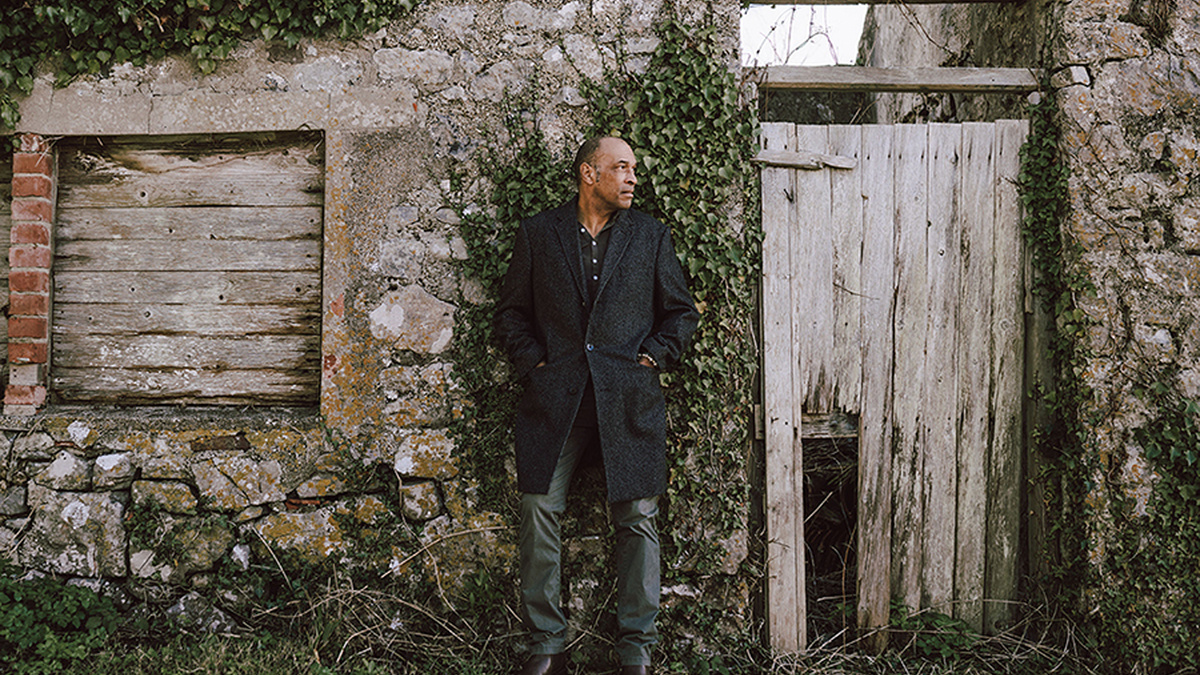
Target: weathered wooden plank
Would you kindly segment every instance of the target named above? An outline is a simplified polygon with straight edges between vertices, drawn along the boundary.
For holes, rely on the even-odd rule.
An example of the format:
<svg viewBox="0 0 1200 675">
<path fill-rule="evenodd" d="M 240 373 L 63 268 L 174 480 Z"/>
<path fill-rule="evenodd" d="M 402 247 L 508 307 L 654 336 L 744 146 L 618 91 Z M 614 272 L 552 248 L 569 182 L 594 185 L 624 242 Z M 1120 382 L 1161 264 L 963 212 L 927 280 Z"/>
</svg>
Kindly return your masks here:
<svg viewBox="0 0 1200 675">
<path fill-rule="evenodd" d="M 277 241 L 196 241 L 179 242 L 167 241 L 86 240 L 62 241 L 56 245 L 54 271 L 97 272 L 102 271 L 307 271 L 318 273 L 321 267 L 321 241 L 304 239 Z"/>
<path fill-rule="evenodd" d="M 90 305 L 56 302 L 53 308 L 52 331 L 57 341 L 58 336 L 74 333 L 86 334 L 133 335 L 149 333 L 210 335 L 295 334 L 317 334 L 320 330 L 320 312 L 315 308 L 239 305 L 96 304 Z"/>
<path fill-rule="evenodd" d="M 991 441 L 987 467 L 987 526 L 984 596 L 984 630 L 993 635 L 1007 628 L 1013 619 L 1012 603 L 1017 594 L 1021 485 L 1022 400 L 1024 363 L 1024 294 L 1023 283 L 1024 261 L 1020 217 L 1020 200 L 1015 183 L 1020 171 L 1019 149 L 1027 133 L 1028 122 L 1023 121 L 999 121 L 993 127 L 995 135 L 995 177 L 991 183 L 995 199 L 993 292 L 992 297 L 992 390 Z"/>
<path fill-rule="evenodd" d="M 770 365 L 763 372 L 765 419 L 767 564 L 768 631 L 772 648 L 786 652 L 802 651 L 806 645 L 806 623 L 804 571 L 802 482 L 796 479 L 803 467 L 800 451 L 800 421 L 795 412 L 797 370 L 792 326 L 791 239 L 794 230 L 792 202 L 796 194 L 791 169 L 766 168 L 762 170 L 763 272 L 764 361 Z M 762 146 L 768 149 L 795 150 L 795 131 L 790 124 L 768 123 L 763 125 Z"/>
<path fill-rule="evenodd" d="M 796 171 L 794 176 L 797 218 L 792 250 L 792 294 L 798 329 L 795 339 L 799 349 L 801 402 L 807 411 L 822 413 L 831 410 L 833 401 L 833 243 L 834 231 L 831 209 L 830 172 Z M 828 127 L 821 125 L 797 125 L 796 132 L 798 148 L 825 155 L 828 144 Z"/>
<path fill-rule="evenodd" d="M 70 368 L 54 368 L 51 373 L 51 388 L 62 403 L 147 404 L 184 403 L 268 405 L 308 403 L 316 399 L 316 380 L 309 371 L 237 370 L 211 371 L 192 369 L 179 369 L 167 371 L 97 368 L 76 369 Z"/>
<path fill-rule="evenodd" d="M 862 171 L 830 171 L 832 212 L 835 238 L 833 255 L 834 389 L 835 411 L 839 408 L 855 415 L 860 411 L 862 372 L 861 327 L 863 220 Z M 830 152 L 852 159 L 857 165 L 862 143 L 862 133 L 860 125 L 839 125 L 829 127 Z"/>
<path fill-rule="evenodd" d="M 792 151 L 770 150 L 762 149 L 752 158 L 750 162 L 771 166 L 812 170 L 818 170 L 828 167 L 832 168 L 851 169 L 855 167 L 856 162 L 855 158 L 805 150 L 796 152 Z"/>
<path fill-rule="evenodd" d="M 961 303 L 958 315 L 958 340 L 962 350 L 959 361 L 959 418 L 957 531 L 955 569 L 955 616 L 965 621 L 976 633 L 983 629 L 983 600 L 987 510 L 987 460 L 991 429 L 992 319 L 995 214 L 994 189 L 995 172 L 994 126 L 986 123 L 964 123 L 963 128 L 963 149 L 960 176 L 963 197 Z"/>
<path fill-rule="evenodd" d="M 55 227 L 56 237 L 63 240 L 95 239 L 160 240 L 260 240 L 317 239 L 321 237 L 322 211 L 321 206 L 242 207 L 211 206 L 207 207 L 144 208 L 64 208 L 58 210 Z"/>
<path fill-rule="evenodd" d="M 891 174 L 892 136 L 889 126 L 863 126 L 861 160 L 863 207 L 863 228 L 861 321 L 862 385 L 859 442 L 859 466 L 858 485 L 859 503 L 857 589 L 858 626 L 864 630 L 874 631 L 866 645 L 877 651 L 886 647 L 891 592 L 892 490 L 890 479 L 892 436 L 891 416 L 893 351 L 891 332 L 893 305 L 894 243 Z"/>
<path fill-rule="evenodd" d="M 802 416 L 801 439 L 836 439 L 857 438 L 859 433 L 859 424 L 857 415 L 849 415 L 839 409 L 835 409 L 829 413 L 821 414 L 804 413 Z"/>
<path fill-rule="evenodd" d="M 1037 90 L 1039 81 L 1035 70 L 1016 68 L 882 68 L 858 66 L 767 66 L 759 86 L 760 90 L 789 90 L 879 92 L 1025 93 Z"/>
<path fill-rule="evenodd" d="M 93 335 L 74 333 L 64 333 L 55 339 L 55 367 L 78 368 L 106 367 L 118 364 L 127 369 L 161 369 L 172 368 L 212 370 L 313 370 L 318 367 L 320 356 L 320 335 L 266 335 L 213 337 L 189 335 Z"/>
<path fill-rule="evenodd" d="M 53 278 L 55 297 L 59 302 L 90 303 L 222 304 L 239 305 L 243 304 L 256 305 L 268 304 L 319 307 L 321 296 L 320 277 L 312 272 L 257 272 L 213 271 L 200 273 L 176 271 L 154 272 L 85 272 L 57 270 Z"/>
<path fill-rule="evenodd" d="M 893 578 L 897 584 L 893 594 L 913 610 L 919 608 L 921 600 L 922 532 L 924 528 L 922 467 L 921 386 L 925 376 L 926 331 L 929 317 L 926 267 L 927 193 L 927 155 L 928 141 L 926 125 L 901 125 L 895 127 L 894 170 L 893 178 L 896 221 L 896 304 L 893 327 L 895 346 L 893 397 L 893 437 L 892 478 L 894 511 L 893 518 Z"/>
<path fill-rule="evenodd" d="M 299 146 L 267 148 L 246 153 L 230 152 L 205 153 L 194 151 L 116 144 L 107 147 L 60 147 L 59 208 L 197 206 L 317 206 L 323 202 L 324 172 L 320 162 L 312 160 L 313 152 L 310 147 Z"/>
<path fill-rule="evenodd" d="M 959 291 L 960 227 L 958 182 L 960 130 L 958 125 L 932 123 L 929 127 L 928 174 L 927 265 L 929 319 L 927 323 L 925 376 L 921 385 L 923 453 L 922 462 L 924 527 L 922 531 L 922 605 L 949 614 L 953 611 L 956 509 L 956 467 L 958 378 L 956 372 L 958 345 L 956 337 L 957 314 L 960 304 Z"/>
</svg>

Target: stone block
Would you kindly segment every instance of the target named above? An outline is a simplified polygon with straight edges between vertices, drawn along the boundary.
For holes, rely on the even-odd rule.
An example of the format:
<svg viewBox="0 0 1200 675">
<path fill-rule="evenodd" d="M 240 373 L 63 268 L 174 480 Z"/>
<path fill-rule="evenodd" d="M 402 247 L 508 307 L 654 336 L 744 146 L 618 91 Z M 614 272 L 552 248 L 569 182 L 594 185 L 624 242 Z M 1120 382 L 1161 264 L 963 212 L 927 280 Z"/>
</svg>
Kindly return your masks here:
<svg viewBox="0 0 1200 675">
<path fill-rule="evenodd" d="M 245 455 L 222 455 L 201 460 L 193 464 L 192 470 L 201 498 L 206 506 L 223 511 L 240 511 L 248 506 L 283 501 L 285 497 L 281 482 L 282 470 L 278 461 L 270 460 L 259 462 Z"/>
<path fill-rule="evenodd" d="M 174 570 L 172 565 L 156 562 L 154 550 L 139 550 L 130 552 L 129 559 L 129 565 L 130 573 L 135 577 L 142 579 L 153 579 L 165 582 L 169 580 Z"/>
<path fill-rule="evenodd" d="M 229 551 L 235 540 L 232 530 L 219 522 L 210 520 L 193 519 L 177 523 L 172 529 L 181 548 L 181 553 L 178 558 L 173 581 L 182 581 L 188 575 L 213 569 L 216 563 Z"/>
<path fill-rule="evenodd" d="M 123 524 L 124 506 L 109 493 L 56 492 L 32 483 L 29 489 L 29 504 L 34 518 L 20 545 L 18 557 L 22 565 L 64 574 L 93 577 L 100 576 L 121 577 L 127 574 L 126 549 L 127 539 Z"/>
<path fill-rule="evenodd" d="M 131 496 L 135 505 L 151 508 L 159 508 L 169 513 L 176 514 L 191 515 L 197 512 L 198 502 L 189 485 L 180 482 L 139 480 L 131 483 Z"/>
<path fill-rule="evenodd" d="M 397 474 L 407 478 L 448 479 L 458 475 L 458 468 L 454 453 L 455 445 L 445 428 L 444 429 L 421 430 L 406 436 L 401 440 L 395 454 L 393 467 Z"/>
<path fill-rule="evenodd" d="M 118 490 L 128 488 L 133 480 L 135 469 L 132 459 L 132 454 L 128 452 L 107 454 L 96 458 L 93 468 L 93 485 L 96 490 Z"/>
<path fill-rule="evenodd" d="M 190 478 L 190 472 L 187 465 L 187 458 L 179 455 L 156 455 L 145 458 L 142 463 L 142 478 L 150 480 L 184 480 Z"/>
<path fill-rule="evenodd" d="M 372 57 L 381 79 L 401 79 L 410 81 L 424 87 L 436 87 L 448 83 L 455 73 L 455 60 L 449 53 L 438 50 L 412 50 L 400 48 L 384 48 L 376 51 Z"/>
<path fill-rule="evenodd" d="M 89 489 L 91 484 L 91 464 L 67 451 L 61 451 L 52 462 L 35 476 L 34 480 L 43 486 L 56 491 L 85 491 Z"/>
<path fill-rule="evenodd" d="M 455 307 L 438 299 L 418 286 L 409 285 L 387 294 L 369 315 L 371 334 L 378 339 L 389 342 L 395 349 L 408 350 L 420 353 L 437 354 L 446 350 L 452 340 Z"/>
<path fill-rule="evenodd" d="M 1200 200 L 1189 198 L 1184 200 L 1175 202 L 1172 206 L 1172 215 L 1174 230 L 1182 248 L 1189 253 L 1200 253 Z"/>
<path fill-rule="evenodd" d="M 55 443 L 52 437 L 48 434 L 40 432 L 36 432 L 19 436 L 13 441 L 12 452 L 13 457 L 19 460 L 49 460 L 53 455 L 53 450 Z"/>
<path fill-rule="evenodd" d="M 300 498 L 318 498 L 335 496 L 346 493 L 349 487 L 345 481 L 339 476 L 327 474 L 316 474 L 297 486 L 296 493 Z"/>
<path fill-rule="evenodd" d="M 21 515 L 27 513 L 27 489 L 25 485 L 21 484 L 12 484 L 0 491 L 0 516 L 4 516 L 8 517 Z"/>
<path fill-rule="evenodd" d="M 422 481 L 420 482 L 401 485 L 399 489 L 403 515 L 410 521 L 419 522 L 425 522 L 442 514 L 442 504 L 438 489 L 437 483 L 432 481 Z"/>
<path fill-rule="evenodd" d="M 333 507 L 326 507 L 313 512 L 301 513 L 286 512 L 270 514 L 248 525 L 258 536 L 253 538 L 251 545 L 257 556 L 269 558 L 271 554 L 260 545 L 263 540 L 273 547 L 295 553 L 307 561 L 317 563 L 332 555 L 345 552 L 349 545 L 336 521 Z"/>
</svg>

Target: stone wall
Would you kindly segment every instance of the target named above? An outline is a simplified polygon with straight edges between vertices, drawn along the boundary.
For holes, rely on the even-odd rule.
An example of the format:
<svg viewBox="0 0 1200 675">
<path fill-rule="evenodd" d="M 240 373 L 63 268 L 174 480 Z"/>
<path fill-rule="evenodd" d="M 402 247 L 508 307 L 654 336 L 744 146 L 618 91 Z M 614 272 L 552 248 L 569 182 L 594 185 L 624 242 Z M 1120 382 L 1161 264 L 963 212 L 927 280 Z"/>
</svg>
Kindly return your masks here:
<svg viewBox="0 0 1200 675">
<path fill-rule="evenodd" d="M 480 148 L 506 143 L 504 120 L 516 93 L 538 103 L 522 112 L 536 121 L 553 147 L 573 148 L 581 141 L 586 115 L 580 79 L 600 77 L 621 58 L 633 74 L 645 68 L 656 45 L 653 25 L 671 14 L 693 23 L 716 21 L 736 55 L 737 3 L 667 3 L 652 0 L 469 3 L 442 0 L 424 4 L 386 29 L 352 42 L 306 42 L 293 49 L 248 42 L 207 77 L 186 57 L 173 57 L 141 67 L 118 65 L 111 74 L 55 89 L 47 72 L 21 105 L 20 133 L 30 153 L 52 152 L 54 138 L 66 136 L 144 136 L 315 129 L 324 133 L 326 182 L 323 246 L 322 375 L 319 409 L 167 409 L 55 407 L 24 399 L 0 420 L 0 552 L 20 565 L 60 575 L 121 581 L 142 596 L 162 600 L 208 585 L 217 565 L 245 568 L 277 558 L 310 563 L 356 557 L 386 574 L 423 576 L 449 592 L 476 570 L 511 576 L 514 556 L 510 514 L 483 510 L 474 497 L 475 480 L 459 462 L 448 426 L 469 403 L 454 387 L 452 351 L 457 308 L 484 300 L 484 291 L 459 274 L 456 262 L 468 255 L 458 229 L 460 208 L 483 209 L 489 186 L 477 166 Z M 592 505 L 574 515 L 568 558 L 598 579 L 578 586 L 574 603 L 602 603 L 606 594 L 586 592 L 603 582 L 603 505 L 596 491 Z M 738 612 L 749 605 L 744 585 L 728 602 Z M 451 195 L 451 172 L 464 178 L 465 191 Z M 745 554 L 745 536 L 728 566 L 733 572 Z"/>
</svg>

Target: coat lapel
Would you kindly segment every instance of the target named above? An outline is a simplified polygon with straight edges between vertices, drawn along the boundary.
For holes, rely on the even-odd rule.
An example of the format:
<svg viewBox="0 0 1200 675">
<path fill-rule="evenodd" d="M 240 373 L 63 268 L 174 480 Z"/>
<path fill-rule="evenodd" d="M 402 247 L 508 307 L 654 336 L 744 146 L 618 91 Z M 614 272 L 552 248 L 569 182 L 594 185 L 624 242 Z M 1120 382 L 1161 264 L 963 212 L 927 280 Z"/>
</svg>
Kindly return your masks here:
<svg viewBox="0 0 1200 675">
<path fill-rule="evenodd" d="M 616 221 L 612 225 L 608 246 L 603 263 L 597 293 L 597 299 L 602 295 L 607 284 L 617 269 L 628 247 L 633 235 L 633 226 L 628 217 L 628 211 L 623 210 L 617 214 Z"/>
<path fill-rule="evenodd" d="M 566 266 L 570 271 L 572 280 L 581 299 L 586 300 L 587 295 L 586 288 L 583 283 L 579 245 L 577 206 L 577 199 L 572 199 L 555 210 L 554 214 L 556 222 L 553 228 L 559 239 Z"/>
</svg>

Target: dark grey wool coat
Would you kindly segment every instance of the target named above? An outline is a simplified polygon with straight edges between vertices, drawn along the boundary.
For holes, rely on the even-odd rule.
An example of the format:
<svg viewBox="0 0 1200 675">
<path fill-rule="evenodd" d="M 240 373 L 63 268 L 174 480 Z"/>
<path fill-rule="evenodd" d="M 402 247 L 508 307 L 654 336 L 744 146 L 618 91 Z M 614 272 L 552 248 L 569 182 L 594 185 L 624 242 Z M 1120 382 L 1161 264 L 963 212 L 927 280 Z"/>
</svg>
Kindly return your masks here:
<svg viewBox="0 0 1200 675">
<path fill-rule="evenodd" d="M 661 369 L 676 365 L 700 318 L 689 294 L 667 227 L 649 215 L 633 210 L 620 211 L 612 226 L 594 305 L 589 318 L 580 251 L 576 198 L 522 222 L 516 234 L 511 262 L 503 283 L 495 318 L 496 333 L 525 387 L 514 426 L 519 490 L 530 493 L 546 493 L 555 467 L 576 415 L 590 373 L 595 391 L 600 443 L 611 502 L 661 495 L 667 486 L 664 403 L 657 370 L 638 364 L 638 353 L 649 353 Z"/>
</svg>

